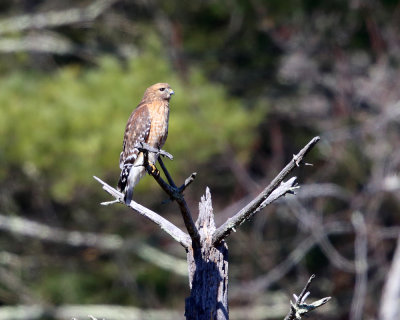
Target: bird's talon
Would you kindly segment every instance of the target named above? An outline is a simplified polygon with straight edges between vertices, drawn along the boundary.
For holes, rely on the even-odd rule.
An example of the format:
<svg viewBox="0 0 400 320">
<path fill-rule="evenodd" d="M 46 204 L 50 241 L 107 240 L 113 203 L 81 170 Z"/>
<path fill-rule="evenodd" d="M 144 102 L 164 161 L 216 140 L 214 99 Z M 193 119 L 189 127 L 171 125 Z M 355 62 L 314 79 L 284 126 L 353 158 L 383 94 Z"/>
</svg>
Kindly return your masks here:
<svg viewBox="0 0 400 320">
<path fill-rule="evenodd" d="M 151 174 L 153 174 L 159 171 L 157 169 L 155 166 L 156 165 L 151 164 L 148 165 L 151 167 Z"/>
</svg>

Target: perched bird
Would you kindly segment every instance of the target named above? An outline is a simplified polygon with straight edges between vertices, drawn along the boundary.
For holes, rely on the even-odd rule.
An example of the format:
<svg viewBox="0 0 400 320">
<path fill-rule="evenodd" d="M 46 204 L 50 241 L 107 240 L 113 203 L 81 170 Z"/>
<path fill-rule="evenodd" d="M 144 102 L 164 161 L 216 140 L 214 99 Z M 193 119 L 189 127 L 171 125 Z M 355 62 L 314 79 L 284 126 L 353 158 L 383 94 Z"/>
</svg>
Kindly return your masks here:
<svg viewBox="0 0 400 320">
<path fill-rule="evenodd" d="M 124 136 L 123 145 L 123 150 L 120 155 L 120 166 L 121 172 L 117 187 L 119 191 L 124 192 L 124 200 L 127 205 L 131 202 L 134 188 L 142 177 L 145 175 L 144 158 L 144 154 L 138 150 L 137 146 L 140 142 L 144 142 L 154 148 L 161 149 L 167 138 L 168 133 L 169 111 L 169 101 L 174 92 L 167 83 L 158 83 L 147 88 L 141 101 L 137 107 L 132 113 L 127 123 Z M 158 158 L 157 154 L 150 152 L 148 154 L 148 162 L 153 167 Z"/>
</svg>

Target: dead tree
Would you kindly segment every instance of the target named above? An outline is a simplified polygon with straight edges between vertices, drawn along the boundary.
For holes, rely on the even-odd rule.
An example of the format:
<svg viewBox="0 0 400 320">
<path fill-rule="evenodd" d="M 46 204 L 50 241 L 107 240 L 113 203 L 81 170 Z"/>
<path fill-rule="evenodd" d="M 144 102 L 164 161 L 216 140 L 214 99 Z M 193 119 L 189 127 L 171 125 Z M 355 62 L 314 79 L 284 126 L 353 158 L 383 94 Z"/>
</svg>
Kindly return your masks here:
<svg viewBox="0 0 400 320">
<path fill-rule="evenodd" d="M 198 219 L 194 222 L 189 208 L 184 198 L 183 192 L 195 179 L 196 173 L 193 173 L 179 188 L 174 182 L 160 157 L 159 162 L 167 181 L 162 179 L 158 170 L 154 171 L 145 163 L 147 170 L 171 199 L 177 202 L 184 221 L 187 233 L 183 231 L 161 216 L 133 201 L 128 205 L 131 209 L 151 220 L 183 246 L 187 254 L 187 258 L 189 274 L 190 296 L 186 299 L 185 310 L 186 319 L 196 320 L 229 319 L 228 298 L 228 248 L 225 240 L 229 234 L 272 202 L 288 193 L 293 193 L 298 188 L 295 176 L 284 182 L 284 180 L 293 169 L 303 164 L 303 158 L 313 148 L 320 138 L 315 136 L 286 166 L 260 194 L 238 212 L 217 228 L 215 224 L 210 190 L 206 188 L 205 194 L 200 200 Z M 300 319 L 301 315 L 327 302 L 330 298 L 325 298 L 310 305 L 305 304 L 306 292 L 311 279 L 295 303 L 291 303 L 291 310 L 285 319 Z M 123 194 L 96 177 L 95 178 L 103 185 L 103 189 L 113 196 L 115 200 L 101 204 L 105 205 L 116 203 L 124 203 Z M 154 149 L 142 143 L 139 147 L 145 155 L 149 152 L 155 152 L 172 159 L 171 155 L 164 151 Z"/>
</svg>

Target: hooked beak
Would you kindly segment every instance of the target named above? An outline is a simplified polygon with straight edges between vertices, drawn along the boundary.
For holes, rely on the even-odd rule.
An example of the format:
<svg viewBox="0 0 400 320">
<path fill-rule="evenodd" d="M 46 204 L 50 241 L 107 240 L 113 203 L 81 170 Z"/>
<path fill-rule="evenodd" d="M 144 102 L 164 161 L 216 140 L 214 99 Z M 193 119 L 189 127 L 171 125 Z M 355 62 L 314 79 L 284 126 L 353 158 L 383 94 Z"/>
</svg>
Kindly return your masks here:
<svg viewBox="0 0 400 320">
<path fill-rule="evenodd" d="M 175 92 L 171 89 L 169 89 L 169 91 L 170 95 L 174 95 Z"/>
</svg>

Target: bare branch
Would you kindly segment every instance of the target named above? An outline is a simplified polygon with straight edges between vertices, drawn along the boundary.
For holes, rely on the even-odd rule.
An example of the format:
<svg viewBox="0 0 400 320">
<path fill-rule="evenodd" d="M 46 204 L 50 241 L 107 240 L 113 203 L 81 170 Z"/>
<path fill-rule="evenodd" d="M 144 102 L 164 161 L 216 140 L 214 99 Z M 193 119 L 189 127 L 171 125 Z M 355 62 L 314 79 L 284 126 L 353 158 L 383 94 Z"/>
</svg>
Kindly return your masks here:
<svg viewBox="0 0 400 320">
<path fill-rule="evenodd" d="M 285 202 L 291 210 L 304 228 L 310 232 L 318 241 L 318 244 L 326 256 L 334 266 L 348 272 L 354 273 L 355 267 L 354 263 L 346 258 L 340 254 L 332 244 L 326 234 L 322 225 L 322 221 L 317 218 L 321 216 L 320 214 L 316 213 L 310 208 L 305 208 L 296 198 L 292 197 L 293 198 Z"/>
<path fill-rule="evenodd" d="M 26 51 L 47 53 L 60 54 L 68 54 L 77 53 L 77 51 L 73 44 L 67 39 L 61 36 L 54 33 L 52 34 L 49 33 L 45 34 L 31 34 L 27 36 L 19 38 L 12 38 L 10 37 L 6 38 L 2 37 L 0 41 L 0 51 L 6 53 L 12 53 L 20 51 Z"/>
<path fill-rule="evenodd" d="M 182 191 L 191 183 L 192 183 L 196 175 L 195 172 L 190 176 L 180 188 L 177 187 L 160 157 L 157 158 L 169 183 L 166 182 L 162 179 L 158 170 L 154 170 L 154 167 L 150 166 L 147 160 L 147 153 L 152 152 L 173 159 L 172 155 L 165 151 L 160 149 L 154 148 L 145 143 L 140 143 L 142 144 L 135 146 L 145 153 L 145 159 L 144 166 L 146 167 L 146 171 L 151 175 L 165 192 L 169 195 L 170 199 L 175 200 L 178 204 L 187 230 L 192 241 L 192 245 L 195 247 L 200 247 L 200 237 L 192 217 L 191 213 L 183 196 Z M 132 201 L 131 202 L 130 207 L 142 214 L 146 216 L 161 227 L 165 231 L 171 235 L 187 249 L 190 242 L 183 238 L 183 236 L 178 234 L 170 228 L 173 226 L 181 232 L 181 230 L 165 219 L 148 209 Z M 93 177 L 103 185 L 103 189 L 112 195 L 116 200 L 101 203 L 103 205 L 109 205 L 118 202 L 123 202 L 123 194 L 119 192 L 98 178 Z M 143 209 L 147 210 L 145 215 Z M 184 237 L 188 237 L 186 233 Z"/>
<path fill-rule="evenodd" d="M 255 295 L 259 295 L 259 293 L 264 292 L 273 284 L 275 283 L 287 274 L 295 265 L 299 263 L 304 256 L 315 246 L 319 244 L 319 238 L 312 235 L 297 243 L 299 244 L 290 252 L 285 259 L 268 272 L 268 273 L 246 283 L 242 283 L 238 289 L 234 289 L 230 294 L 231 298 L 243 300 L 253 299 Z M 353 232 L 353 229 L 350 224 L 344 223 L 331 223 L 324 226 L 319 236 L 322 237 L 322 233 L 326 236 L 342 234 L 348 234 Z"/>
<path fill-rule="evenodd" d="M 261 205 L 248 217 L 250 218 L 255 214 L 263 209 L 263 208 L 279 198 L 288 193 L 295 194 L 295 190 L 299 188 L 301 188 L 295 183 L 296 177 L 291 177 L 288 181 L 284 182 L 282 181 L 280 185 L 271 193 L 265 201 L 261 203 Z"/>
<path fill-rule="evenodd" d="M 88 232 L 71 231 L 46 225 L 44 224 L 19 217 L 11 217 L 0 214 L 0 229 L 11 233 L 50 242 L 63 244 L 76 247 L 91 247 L 106 251 L 113 251 L 133 252 L 144 260 L 149 262 L 161 268 L 186 277 L 188 272 L 186 261 L 167 254 L 149 245 L 130 240 L 125 240 L 118 235 L 106 234 L 99 234 Z M 7 260 L 11 259 L 9 256 Z"/>
<path fill-rule="evenodd" d="M 0 20 L 0 35 L 3 34 L 16 32 L 31 29 L 40 29 L 72 24 L 87 21 L 92 21 L 96 18 L 114 3 L 118 0 L 98 0 L 84 8 L 75 8 L 57 11 L 50 11 L 42 13 L 21 15 L 3 19 Z"/>
<path fill-rule="evenodd" d="M 301 293 L 298 297 L 294 294 L 295 302 L 290 301 L 291 305 L 291 310 L 285 318 L 285 320 L 300 320 L 302 316 L 319 307 L 327 303 L 332 297 L 326 297 L 309 304 L 305 303 L 306 298 L 308 297 L 310 293 L 308 289 L 312 281 L 315 277 L 315 275 L 312 275 L 303 289 Z"/>
<path fill-rule="evenodd" d="M 352 320 L 359 320 L 363 319 L 363 312 L 366 300 L 367 289 L 368 275 L 368 259 L 367 255 L 368 247 L 367 230 L 365 222 L 363 215 L 359 212 L 354 212 L 352 215 L 352 222 L 355 232 L 355 259 L 356 281 L 352 303 L 351 307 L 350 318 Z"/>
<path fill-rule="evenodd" d="M 177 187 L 171 176 L 168 171 L 164 164 L 164 163 L 161 158 L 158 158 L 158 162 L 159 162 L 162 169 L 167 179 L 169 184 L 175 189 L 177 188 Z"/>
<path fill-rule="evenodd" d="M 377 228 L 377 236 L 381 239 L 398 239 L 398 238 L 400 234 L 400 226 L 391 226 L 389 227 L 383 227 Z"/>
<path fill-rule="evenodd" d="M 130 208 L 152 221 L 173 238 L 177 241 L 186 249 L 190 246 L 190 240 L 189 236 L 169 221 L 153 211 L 133 201 L 129 205 Z M 123 194 L 107 184 L 97 177 L 93 177 L 103 185 L 103 189 L 115 198 L 119 202 L 123 203 Z"/>
<path fill-rule="evenodd" d="M 316 183 L 312 184 L 302 185 L 298 193 L 296 193 L 296 199 L 309 199 L 315 198 L 330 197 L 339 199 L 344 200 L 350 200 L 350 192 L 346 190 L 340 186 L 332 183 Z"/>
<path fill-rule="evenodd" d="M 397 246 L 393 258 L 392 264 L 388 273 L 387 274 L 385 283 L 381 299 L 379 314 L 379 319 L 383 320 L 387 320 L 398 319 L 400 315 L 400 303 L 399 305 L 400 297 L 400 233 L 398 233 L 398 237 Z"/>
<path fill-rule="evenodd" d="M 183 195 L 182 193 L 183 189 L 177 187 L 165 166 L 161 158 L 159 156 L 158 160 L 166 177 L 169 182 L 169 184 L 162 179 L 158 170 L 154 170 L 149 164 L 145 152 L 145 166 L 148 173 L 153 176 L 153 177 L 163 190 L 169 195 L 170 199 L 175 200 L 178 204 L 187 230 L 192 241 L 192 247 L 200 247 L 200 237 L 197 229 L 194 222 L 189 208 L 188 207 Z M 142 143 L 140 149 L 144 151 L 150 152 L 154 152 L 161 155 L 163 151 L 158 149 L 153 148 L 146 144 Z M 189 178 L 188 184 L 187 185 L 191 183 L 190 180 L 193 180 L 196 175 L 192 174 Z M 167 154 L 169 153 L 163 152 Z"/>
<path fill-rule="evenodd" d="M 0 229 L 13 233 L 46 241 L 49 241 L 57 243 L 64 243 L 73 246 L 84 246 L 95 247 L 104 250 L 115 250 L 122 247 L 123 241 L 118 235 L 97 235 L 93 233 L 84 233 L 73 231 L 69 231 L 43 224 L 19 217 L 11 217 L 3 215 L 0 215 Z"/>
<path fill-rule="evenodd" d="M 155 320 L 185 320 L 182 311 L 171 309 L 143 309 L 131 306 L 111 305 L 70 305 L 66 304 L 59 306 L 18 304 L 20 305 L 4 306 L 0 306 L 0 320 L 33 320 L 47 318 L 75 320 L 93 320 L 93 318 L 99 320 L 109 320 L 113 319 L 124 320 L 140 319 Z M 256 320 L 264 320 L 267 314 L 269 319 L 283 318 L 287 312 L 287 302 L 282 295 L 273 295 L 271 305 L 260 304 L 252 305 L 245 307 L 243 306 L 230 308 L 229 313 L 230 319 L 235 320 L 249 319 Z"/>
<path fill-rule="evenodd" d="M 195 179 L 197 174 L 196 172 L 195 172 L 191 174 L 179 188 L 180 193 L 184 193 L 183 192 L 192 182 L 194 182 Z"/>
<path fill-rule="evenodd" d="M 321 183 L 317 184 L 302 184 L 300 188 L 296 192 L 296 199 L 311 199 L 327 197 L 331 197 L 344 200 L 348 200 L 350 198 L 350 194 L 338 185 L 329 183 Z M 227 219 L 230 216 L 231 212 L 237 212 L 253 199 L 257 194 L 256 193 L 252 194 L 248 194 L 241 199 L 224 208 L 223 210 L 218 212 L 218 216 L 216 217 L 217 223 L 220 222 L 221 223 Z M 283 203 L 290 202 L 293 197 L 287 198 L 282 198 L 282 197 L 273 202 L 276 204 L 280 203 L 279 204 Z"/>
<path fill-rule="evenodd" d="M 169 196 L 170 198 L 175 200 L 178 204 L 187 230 L 191 238 L 193 247 L 200 247 L 200 237 L 197 229 L 194 222 L 189 208 L 182 194 L 179 189 L 170 185 L 163 180 L 160 176 L 159 172 L 153 171 L 149 165 L 147 165 L 147 170 L 153 177 L 161 187 Z"/>
<path fill-rule="evenodd" d="M 188 270 L 187 261 L 176 257 L 166 253 L 152 246 L 145 244 L 138 244 L 136 250 L 138 256 L 156 266 L 174 273 L 181 276 L 188 277 Z"/>
<path fill-rule="evenodd" d="M 5 287 L 8 292 L 9 293 L 16 296 L 19 300 L 25 303 L 33 304 L 38 303 L 43 303 L 43 301 L 37 293 L 27 286 L 27 282 L 22 280 L 20 274 L 14 272 L 14 270 L 8 268 L 0 267 L 0 282 L 2 283 L 2 287 Z"/>
<path fill-rule="evenodd" d="M 260 210 L 268 204 L 280 197 L 289 192 L 293 192 L 293 185 L 289 187 L 286 183 L 282 184 L 287 187 L 282 189 L 279 194 L 275 194 L 269 202 L 268 198 L 273 192 L 282 182 L 285 178 L 295 167 L 300 165 L 304 157 L 320 139 L 319 137 L 315 137 L 296 155 L 294 155 L 292 160 L 258 196 L 231 218 L 230 218 L 214 232 L 213 241 L 214 244 L 218 243 L 228 236 L 233 230 Z M 294 183 L 293 179 L 289 180 Z M 263 206 L 264 201 L 267 203 Z"/>
</svg>

